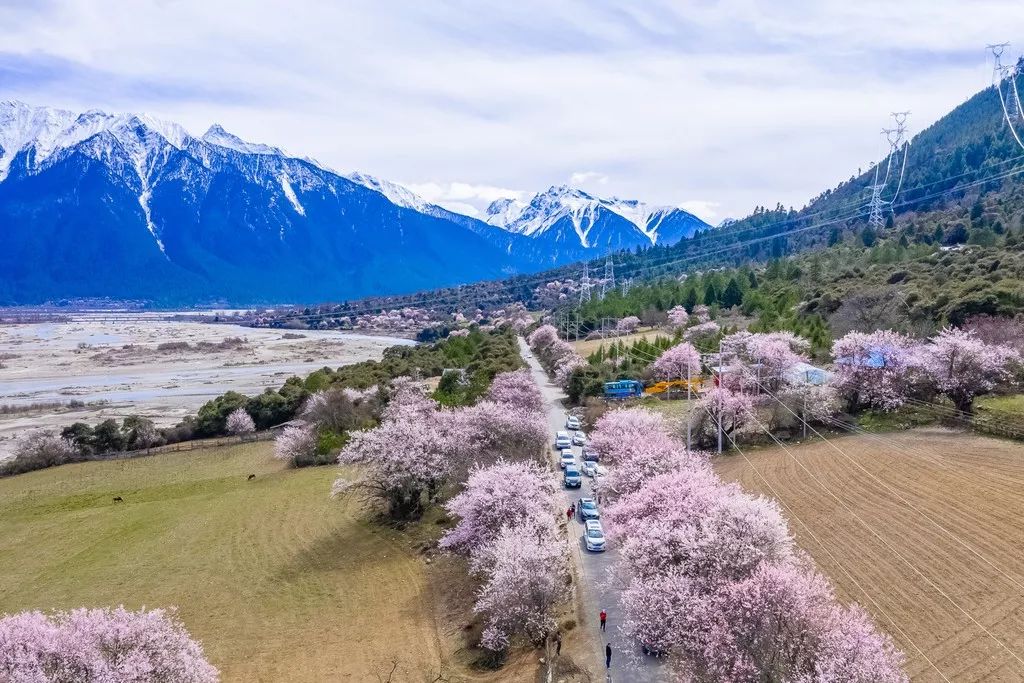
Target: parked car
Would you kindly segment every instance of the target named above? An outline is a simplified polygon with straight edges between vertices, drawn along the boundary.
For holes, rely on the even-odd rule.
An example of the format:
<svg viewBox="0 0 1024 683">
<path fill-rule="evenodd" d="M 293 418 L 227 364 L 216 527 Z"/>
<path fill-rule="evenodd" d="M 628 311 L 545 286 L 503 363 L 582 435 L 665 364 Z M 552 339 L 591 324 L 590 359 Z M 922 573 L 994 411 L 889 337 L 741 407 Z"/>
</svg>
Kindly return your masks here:
<svg viewBox="0 0 1024 683">
<path fill-rule="evenodd" d="M 596 502 L 593 498 L 585 497 L 579 500 L 577 504 L 577 511 L 579 518 L 583 521 L 600 518 L 600 513 Z"/>
<path fill-rule="evenodd" d="M 602 526 L 600 521 L 596 519 L 590 519 L 585 522 L 584 533 L 585 546 L 588 551 L 597 552 L 603 552 L 606 548 L 606 544 Z"/>
<path fill-rule="evenodd" d="M 584 461 L 588 461 L 599 462 L 599 454 L 595 450 L 585 447 L 584 447 L 582 451 L 582 456 Z"/>
<path fill-rule="evenodd" d="M 586 442 L 586 437 L 582 431 L 576 431 L 572 436 L 571 441 L 574 446 L 585 446 Z"/>
<path fill-rule="evenodd" d="M 555 438 L 554 447 L 559 450 L 570 448 L 572 445 L 570 435 L 565 431 L 558 431 Z"/>
<path fill-rule="evenodd" d="M 570 415 L 567 418 L 565 427 L 569 430 L 579 430 L 581 427 L 580 419 L 575 416 Z"/>
<path fill-rule="evenodd" d="M 563 481 L 566 488 L 580 488 L 582 485 L 582 476 L 578 467 L 574 463 L 566 465 L 563 477 Z"/>
<path fill-rule="evenodd" d="M 576 466 L 576 459 L 574 453 L 570 450 L 566 449 L 561 451 L 559 464 L 560 468 L 565 469 L 569 465 Z"/>
<path fill-rule="evenodd" d="M 582 464 L 581 469 L 584 475 L 593 478 L 604 476 L 605 472 L 605 469 L 595 461 L 584 461 Z"/>
</svg>

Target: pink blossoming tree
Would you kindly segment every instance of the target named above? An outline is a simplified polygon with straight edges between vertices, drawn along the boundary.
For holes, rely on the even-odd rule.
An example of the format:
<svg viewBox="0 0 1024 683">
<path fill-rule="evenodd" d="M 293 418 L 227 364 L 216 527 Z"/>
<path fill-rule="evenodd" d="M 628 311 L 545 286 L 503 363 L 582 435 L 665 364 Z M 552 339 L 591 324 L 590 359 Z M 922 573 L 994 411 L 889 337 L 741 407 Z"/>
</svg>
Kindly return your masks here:
<svg viewBox="0 0 1024 683">
<path fill-rule="evenodd" d="M 688 324 L 690 317 L 684 306 L 676 306 L 667 311 L 667 319 L 669 328 L 674 331 L 679 331 L 684 329 Z"/>
<path fill-rule="evenodd" d="M 309 424 L 286 426 L 275 439 L 274 450 L 275 457 L 294 465 L 301 461 L 311 459 L 316 451 L 317 443 L 317 437 L 315 427 Z"/>
<path fill-rule="evenodd" d="M 617 321 L 616 326 L 616 331 L 623 334 L 631 333 L 637 329 L 641 321 L 637 316 L 628 316 Z"/>
<path fill-rule="evenodd" d="M 129 611 L 119 607 L 112 609 L 78 609 L 46 615 L 40 612 L 26 612 L 0 617 L 0 680 L 15 683 L 87 683 L 173 681 L 177 683 L 212 683 L 218 680 L 218 672 L 205 658 L 201 645 L 191 638 L 172 610 Z"/>
<path fill-rule="evenodd" d="M 470 555 L 480 551 L 498 537 L 504 529 L 511 526 L 537 530 L 538 533 L 547 532 L 556 514 L 555 496 L 556 490 L 549 470 L 536 463 L 499 461 L 491 466 L 473 468 L 463 491 L 446 503 L 445 509 L 458 520 L 456 526 L 447 532 L 440 542 L 442 548 Z"/>
<path fill-rule="evenodd" d="M 226 421 L 226 429 L 230 434 L 239 435 L 249 434 L 255 432 L 255 424 L 250 415 L 246 412 L 244 408 L 238 408 L 229 415 Z"/>
<path fill-rule="evenodd" d="M 569 574 L 564 543 L 552 528 L 545 533 L 529 527 L 508 527 L 476 555 L 471 563 L 475 573 L 485 578 L 473 609 L 486 620 L 480 645 L 492 651 L 505 651 L 516 636 L 523 636 L 534 643 L 541 643 L 557 626 L 554 616 L 554 609 L 570 597 Z"/>
<path fill-rule="evenodd" d="M 693 345 L 684 342 L 670 348 L 663 352 L 653 364 L 652 369 L 656 378 L 660 380 L 678 380 L 690 377 L 696 378 L 700 375 L 701 367 L 701 359 L 700 354 Z"/>
<path fill-rule="evenodd" d="M 881 330 L 871 333 L 851 332 L 834 342 L 832 350 L 834 361 L 833 384 L 839 392 L 847 398 L 852 406 L 866 405 L 885 410 L 894 410 L 904 403 L 912 388 L 917 357 L 917 344 L 907 336 L 890 330 Z"/>
<path fill-rule="evenodd" d="M 488 400 L 500 405 L 518 408 L 526 411 L 541 412 L 544 408 L 544 399 L 528 368 L 515 371 L 500 373 L 495 376 L 487 393 Z"/>
<path fill-rule="evenodd" d="M 1006 346 L 982 342 L 973 331 L 946 328 L 919 349 L 919 358 L 921 366 L 938 391 L 946 395 L 954 404 L 958 410 L 968 413 L 972 412 L 974 396 L 992 391 L 999 383 L 1008 381 L 1012 377 L 1011 364 L 1020 362 L 1021 358 L 1017 352 Z"/>
</svg>

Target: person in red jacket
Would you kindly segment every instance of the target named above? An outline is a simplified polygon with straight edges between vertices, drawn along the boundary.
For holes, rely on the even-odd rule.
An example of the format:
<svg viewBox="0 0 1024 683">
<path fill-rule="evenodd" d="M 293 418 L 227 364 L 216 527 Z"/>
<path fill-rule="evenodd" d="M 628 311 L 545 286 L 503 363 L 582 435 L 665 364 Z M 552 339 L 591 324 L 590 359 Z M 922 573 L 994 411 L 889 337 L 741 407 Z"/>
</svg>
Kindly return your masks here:
<svg viewBox="0 0 1024 683">
<path fill-rule="evenodd" d="M 600 625 L 601 631 L 606 631 L 606 625 L 607 615 L 606 610 L 602 609 L 599 616 L 600 618 Z"/>
</svg>

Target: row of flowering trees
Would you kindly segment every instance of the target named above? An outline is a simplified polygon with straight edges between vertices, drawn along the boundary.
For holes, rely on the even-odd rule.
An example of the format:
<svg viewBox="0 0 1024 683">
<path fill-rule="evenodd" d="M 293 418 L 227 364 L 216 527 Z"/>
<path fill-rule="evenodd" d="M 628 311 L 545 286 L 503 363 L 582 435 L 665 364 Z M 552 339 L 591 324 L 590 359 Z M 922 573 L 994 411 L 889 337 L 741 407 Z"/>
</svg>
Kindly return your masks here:
<svg viewBox="0 0 1024 683">
<path fill-rule="evenodd" d="M 566 387 L 574 370 L 587 366 L 587 362 L 575 349 L 572 345 L 560 338 L 554 326 L 547 324 L 536 329 L 527 339 L 531 349 L 559 385 Z"/>
<path fill-rule="evenodd" d="M 608 502 L 604 515 L 607 531 L 622 549 L 614 572 L 626 585 L 622 601 L 625 632 L 647 650 L 670 657 L 678 681 L 846 681 L 852 683 L 886 683 L 907 681 L 902 671 L 902 657 L 888 637 L 876 631 L 866 613 L 858 607 L 845 607 L 837 602 L 828 583 L 796 549 L 777 503 L 745 493 L 737 485 L 723 483 L 711 469 L 704 454 L 688 451 L 672 438 L 662 418 L 644 409 L 610 411 L 598 421 L 590 442 L 610 469 L 600 488 Z"/>
<path fill-rule="evenodd" d="M 462 492 L 450 500 L 445 507 L 459 522 L 441 539 L 441 547 L 468 557 L 471 570 L 482 582 L 474 610 L 486 620 L 480 645 L 495 652 L 505 650 L 516 635 L 523 636 L 534 642 L 541 642 L 555 629 L 554 608 L 569 598 L 569 571 L 564 551 L 564 543 L 556 525 L 556 489 L 549 471 L 535 461 L 508 461 L 501 459 L 496 464 L 473 468 Z"/>
<path fill-rule="evenodd" d="M 927 399 L 937 394 L 946 396 L 960 412 L 971 413 L 975 396 L 987 393 L 1012 379 L 1014 369 L 1024 361 L 1018 351 L 1004 344 L 984 342 L 973 330 L 946 328 L 930 339 L 920 342 L 900 333 L 888 330 L 870 333 L 852 332 L 835 342 L 833 348 L 835 385 L 848 399 L 852 407 L 865 406 L 888 410 L 896 409 L 914 397 Z"/>
<path fill-rule="evenodd" d="M 120 607 L 113 609 L 78 609 L 50 614 L 34 611 L 0 617 L 0 681 L 15 683 L 88 683 L 170 681 L 177 683 L 212 683 L 220 679 L 217 670 L 206 660 L 201 645 L 191 638 L 173 612 L 161 609 L 132 611 Z"/>
<path fill-rule="evenodd" d="M 410 380 L 395 380 L 389 403 L 382 412 L 380 426 L 351 433 L 350 440 L 338 457 L 338 463 L 362 465 L 358 479 L 339 478 L 334 485 L 335 495 L 354 486 L 383 501 L 394 519 L 410 519 L 418 516 L 426 504 L 436 501 L 443 485 L 449 482 L 461 483 L 473 466 L 491 464 L 502 458 L 540 457 L 547 440 L 547 428 L 540 410 L 542 397 L 526 371 L 497 374 L 485 399 L 471 406 L 443 409 Z"/>
<path fill-rule="evenodd" d="M 813 379 L 798 370 L 807 363 L 808 341 L 789 332 L 753 333 L 742 331 L 722 337 L 715 353 L 685 341 L 666 350 L 650 366 L 652 375 L 658 380 L 676 380 L 700 376 L 706 363 L 715 377 L 713 386 L 701 394 L 691 418 L 699 440 L 707 444 L 721 427 L 725 439 L 731 441 L 762 430 L 774 431 L 809 421 L 827 421 L 844 403 L 851 409 L 872 408 L 892 411 L 908 401 L 930 401 L 939 395 L 947 397 L 958 410 L 970 413 L 974 398 L 1012 380 L 1023 358 L 1009 346 L 984 342 L 969 330 L 945 329 L 923 343 L 895 331 L 852 332 L 833 343 L 833 369 L 829 376 L 815 369 Z"/>
<path fill-rule="evenodd" d="M 556 490 L 543 458 L 548 438 L 541 393 L 527 370 L 497 374 L 483 400 L 466 408 L 446 409 L 429 399 L 410 382 L 397 382 L 378 428 L 353 433 L 351 442 L 340 452 L 339 463 L 361 465 L 359 479 L 338 478 L 334 486 L 335 495 L 354 486 L 384 501 L 394 519 L 408 519 L 419 515 L 426 504 L 437 501 L 445 484 L 462 484 L 462 490 L 444 505 L 458 523 L 441 539 L 441 548 L 467 557 L 471 573 L 481 582 L 474 609 L 485 621 L 481 645 L 494 652 L 504 651 L 517 635 L 541 642 L 554 627 L 553 609 L 568 597 L 568 570 L 556 521 Z"/>
</svg>

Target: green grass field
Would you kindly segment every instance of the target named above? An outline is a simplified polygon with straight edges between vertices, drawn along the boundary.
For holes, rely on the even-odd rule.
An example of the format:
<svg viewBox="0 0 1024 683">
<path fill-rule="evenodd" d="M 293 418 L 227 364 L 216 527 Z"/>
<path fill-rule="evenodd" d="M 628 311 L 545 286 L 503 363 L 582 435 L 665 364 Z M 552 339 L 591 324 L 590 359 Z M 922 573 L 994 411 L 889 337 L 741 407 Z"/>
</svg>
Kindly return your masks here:
<svg viewBox="0 0 1024 683">
<path fill-rule="evenodd" d="M 271 444 L 266 442 L 120 461 L 83 463 L 0 479 L 0 612 L 124 604 L 129 608 L 179 606 L 179 615 L 227 681 L 373 681 L 397 660 L 406 680 L 428 680 L 441 669 L 441 648 L 426 585 L 425 566 L 397 533 L 366 520 L 358 499 L 330 500 L 329 487 L 338 470 L 334 466 L 291 471 L 271 457 Z"/>
<path fill-rule="evenodd" d="M 975 405 L 975 409 L 983 411 L 989 409 L 1002 413 L 1012 413 L 1022 419 L 1024 419 L 1024 394 L 1017 394 L 1006 396 L 986 396 L 976 399 Z"/>
</svg>

